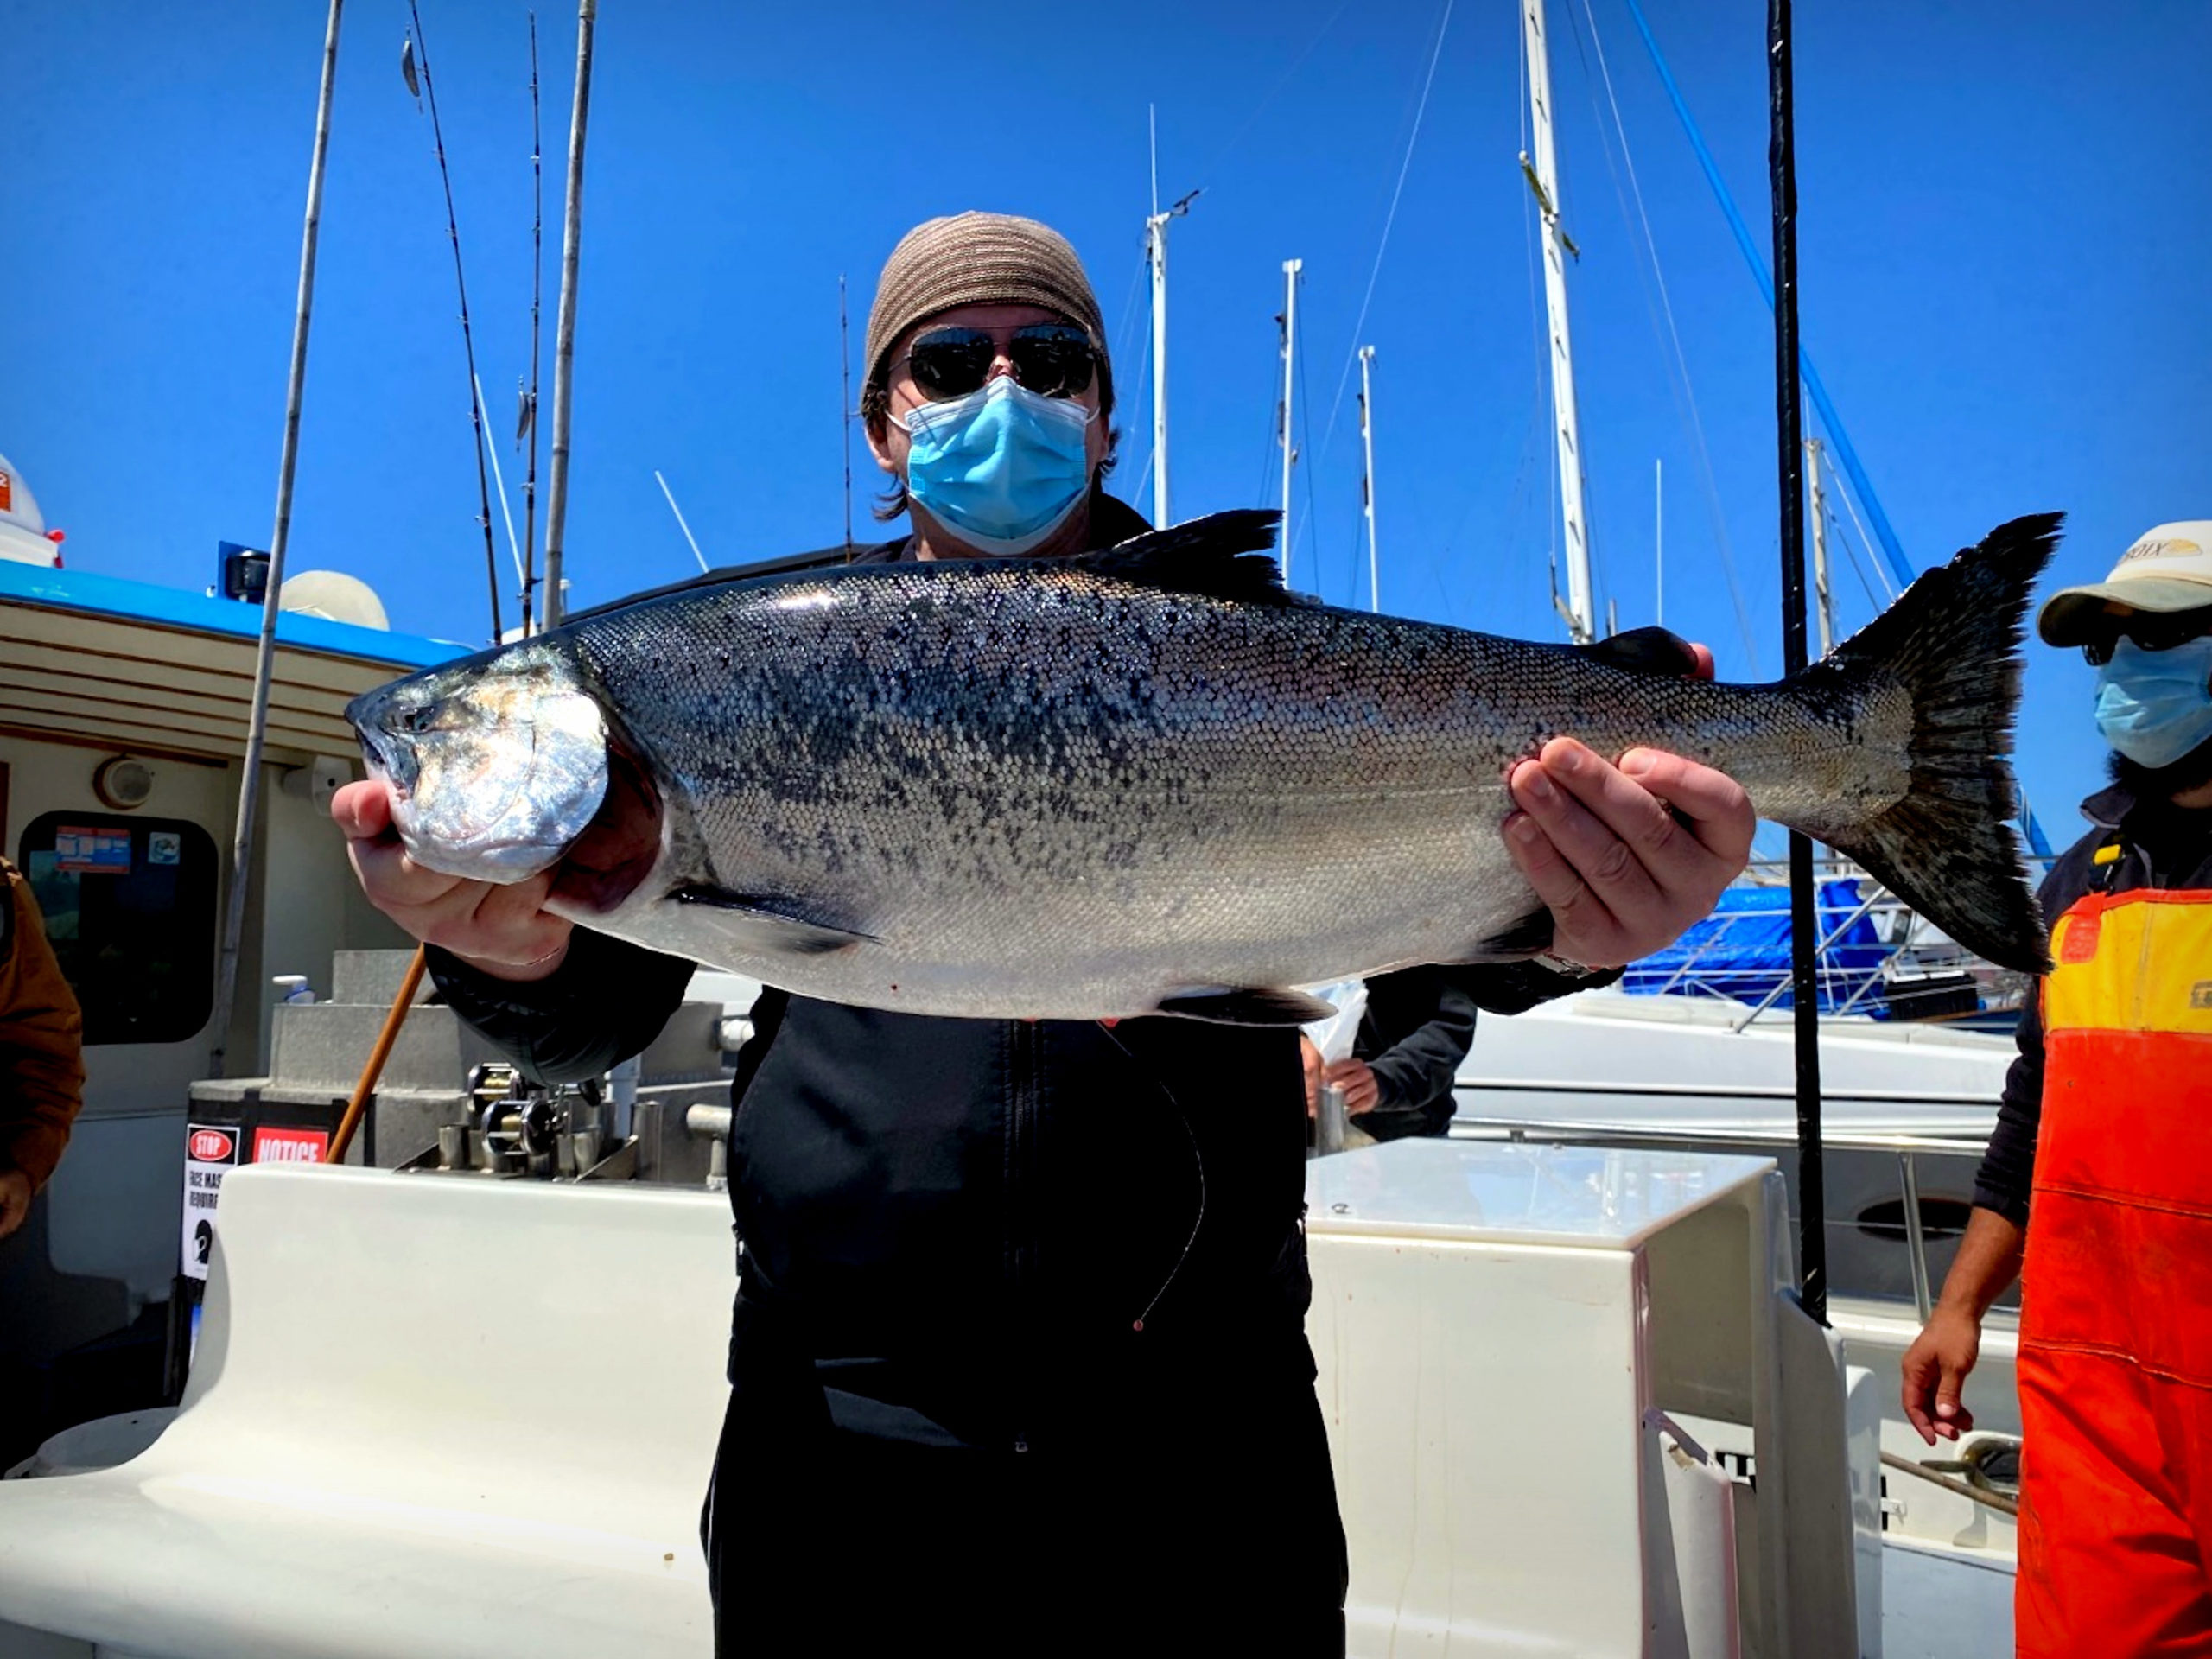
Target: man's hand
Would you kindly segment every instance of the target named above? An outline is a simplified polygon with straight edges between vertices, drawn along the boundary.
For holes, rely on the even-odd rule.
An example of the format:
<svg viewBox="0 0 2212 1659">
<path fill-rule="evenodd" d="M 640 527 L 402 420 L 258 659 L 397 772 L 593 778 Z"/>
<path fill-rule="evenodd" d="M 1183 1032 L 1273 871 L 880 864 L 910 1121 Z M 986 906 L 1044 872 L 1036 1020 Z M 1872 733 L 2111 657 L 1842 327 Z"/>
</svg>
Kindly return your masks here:
<svg viewBox="0 0 2212 1659">
<path fill-rule="evenodd" d="M 1963 1382 L 1978 1361 L 1980 1323 L 1964 1309 L 1939 1306 L 1901 1362 L 1903 1408 L 1910 1422 L 1929 1445 L 1935 1446 L 1939 1437 L 1954 1441 L 1974 1428 L 1974 1417 L 1961 1399 Z"/>
<path fill-rule="evenodd" d="M 4 1239 L 15 1232 L 27 1218 L 33 1195 L 32 1185 L 28 1175 L 16 1169 L 0 1170 L 0 1239 Z"/>
<path fill-rule="evenodd" d="M 1322 1080 L 1344 1090 L 1347 1115 L 1357 1116 L 1373 1110 L 1379 1102 L 1379 1081 L 1366 1062 L 1351 1057 L 1328 1064 L 1325 1070 Z"/>
<path fill-rule="evenodd" d="M 556 970 L 565 956 L 572 924 L 542 909 L 554 879 L 550 872 L 511 886 L 467 880 L 426 869 L 407 855 L 393 827 L 390 786 L 379 779 L 345 785 L 332 798 L 331 817 L 347 838 L 348 855 L 369 900 L 416 938 L 442 946 L 493 976 L 515 982 L 542 979 Z"/>
<path fill-rule="evenodd" d="M 1324 1065 L 1319 1051 L 1309 1037 L 1301 1033 L 1300 1039 L 1300 1055 L 1303 1068 L 1307 1115 L 1312 1119 L 1317 1117 L 1320 1090 L 1324 1078 Z"/>
<path fill-rule="evenodd" d="M 1510 856 L 1554 917 L 1554 952 L 1591 968 L 1621 966 L 1663 947 L 1710 912 L 1723 890 L 1745 867 L 1757 821 L 1748 794 L 1734 781 L 1710 767 L 1662 751 L 1637 747 L 1611 764 L 1573 738 L 1554 738 L 1535 759 L 1516 764 L 1507 779 L 1517 811 L 1507 818 L 1503 831 Z"/>
</svg>

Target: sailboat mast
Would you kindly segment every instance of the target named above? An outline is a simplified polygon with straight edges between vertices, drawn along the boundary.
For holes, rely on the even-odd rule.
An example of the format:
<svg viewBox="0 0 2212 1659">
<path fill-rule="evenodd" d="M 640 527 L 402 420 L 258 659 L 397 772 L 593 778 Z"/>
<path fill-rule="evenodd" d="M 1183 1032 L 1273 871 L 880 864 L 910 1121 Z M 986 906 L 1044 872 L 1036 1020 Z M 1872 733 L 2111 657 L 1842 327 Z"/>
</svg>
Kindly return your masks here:
<svg viewBox="0 0 2212 1659">
<path fill-rule="evenodd" d="M 1379 613 L 1379 571 L 1374 493 L 1374 466 L 1371 424 L 1371 366 L 1375 353 L 1372 345 L 1361 346 L 1358 354 L 1361 366 L 1360 421 L 1364 457 L 1363 499 L 1369 543 L 1371 612 Z"/>
<path fill-rule="evenodd" d="M 1543 0 L 1522 0 L 1535 155 L 1522 154 L 1522 167 L 1537 200 L 1541 227 L 1555 433 L 1569 583 L 1567 621 L 1573 641 L 1586 644 L 1595 639 L 1594 611 L 1564 267 L 1565 254 L 1576 251 L 1560 224 Z"/>
<path fill-rule="evenodd" d="M 1807 476 L 1810 493 L 1815 603 L 1821 658 L 1829 655 L 1834 646 L 1834 612 L 1826 526 L 1825 492 L 1821 470 L 1821 444 L 1819 439 L 1804 440 Z"/>
<path fill-rule="evenodd" d="M 1282 333 L 1281 354 L 1284 372 L 1280 438 L 1283 452 L 1280 564 L 1284 582 L 1288 582 L 1292 542 L 1292 497 L 1293 478 L 1297 456 L 1293 437 L 1296 294 L 1303 259 L 1286 259 L 1282 267 L 1286 280 L 1286 305 L 1281 317 Z"/>
</svg>

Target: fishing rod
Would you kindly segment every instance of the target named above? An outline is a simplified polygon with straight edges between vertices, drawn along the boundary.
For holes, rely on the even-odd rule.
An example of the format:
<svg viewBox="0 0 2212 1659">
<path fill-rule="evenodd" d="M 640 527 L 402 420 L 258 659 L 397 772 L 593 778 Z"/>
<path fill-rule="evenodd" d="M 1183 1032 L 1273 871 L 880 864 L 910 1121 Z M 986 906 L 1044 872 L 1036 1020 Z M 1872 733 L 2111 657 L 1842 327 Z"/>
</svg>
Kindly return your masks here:
<svg viewBox="0 0 2212 1659">
<path fill-rule="evenodd" d="M 219 956 L 217 985 L 209 1028 L 213 1033 L 209 1070 L 214 1077 L 225 1077 L 238 976 L 273 677 L 275 643 L 291 516 L 324 184 L 343 0 L 331 0 L 327 23 L 305 214 L 277 490 L 247 732 Z"/>
<path fill-rule="evenodd" d="M 534 10 L 529 13 L 533 191 L 531 338 L 529 375 L 526 390 L 518 385 L 521 406 L 518 417 L 518 442 L 526 434 L 529 441 L 528 468 L 524 485 L 525 507 L 524 569 L 521 599 L 523 636 L 531 634 L 536 578 L 535 517 L 538 449 L 537 412 L 539 388 L 543 244 L 543 186 L 538 50 Z"/>
<path fill-rule="evenodd" d="M 403 47 L 402 73 L 410 91 L 427 105 L 432 124 L 436 162 L 443 189 L 460 302 L 460 317 L 470 391 L 469 404 L 480 494 L 479 522 L 484 537 L 493 639 L 496 644 L 502 637 L 497 560 L 490 510 L 489 485 L 486 464 L 486 437 L 476 391 L 477 382 L 471 325 L 456 216 L 425 35 L 421 23 L 416 0 L 409 0 L 412 33 Z"/>
<path fill-rule="evenodd" d="M 556 329 L 553 400 L 553 429 L 550 448 L 544 580 L 547 590 L 542 609 L 547 626 L 557 626 L 565 606 L 562 588 L 569 455 L 572 376 L 581 232 L 584 156 L 597 0 L 579 0 L 576 73 L 568 159 L 562 279 Z"/>
<path fill-rule="evenodd" d="M 1770 112 L 1770 182 L 1771 197 L 1782 594 L 1785 677 L 1805 671 L 1808 655 L 1796 230 L 1791 0 L 1769 0 L 1768 48 Z M 1805 1313 L 1826 1326 L 1827 1291 L 1816 963 L 1817 926 L 1812 842 L 1800 831 L 1789 835 L 1793 1002 L 1798 1139 L 1801 1298 Z"/>
</svg>

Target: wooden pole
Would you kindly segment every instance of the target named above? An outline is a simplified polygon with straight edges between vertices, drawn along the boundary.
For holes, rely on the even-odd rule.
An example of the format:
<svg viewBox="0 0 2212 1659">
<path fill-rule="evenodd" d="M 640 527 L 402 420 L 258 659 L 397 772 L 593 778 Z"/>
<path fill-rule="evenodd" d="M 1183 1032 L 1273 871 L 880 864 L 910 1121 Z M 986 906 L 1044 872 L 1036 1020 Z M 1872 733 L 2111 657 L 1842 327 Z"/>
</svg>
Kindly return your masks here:
<svg viewBox="0 0 2212 1659">
<path fill-rule="evenodd" d="M 311 316 L 319 227 L 343 0 L 330 0 L 303 233 L 276 502 L 231 860 L 212 1025 L 211 1075 L 227 1076 L 229 1032 L 235 1005 L 270 693 L 280 593 L 288 545 Z"/>
<path fill-rule="evenodd" d="M 417 944 L 396 999 L 390 1010 L 333 1139 L 325 1161 L 334 1164 L 342 1162 L 373 1093 L 427 968 L 424 948 Z"/>
</svg>

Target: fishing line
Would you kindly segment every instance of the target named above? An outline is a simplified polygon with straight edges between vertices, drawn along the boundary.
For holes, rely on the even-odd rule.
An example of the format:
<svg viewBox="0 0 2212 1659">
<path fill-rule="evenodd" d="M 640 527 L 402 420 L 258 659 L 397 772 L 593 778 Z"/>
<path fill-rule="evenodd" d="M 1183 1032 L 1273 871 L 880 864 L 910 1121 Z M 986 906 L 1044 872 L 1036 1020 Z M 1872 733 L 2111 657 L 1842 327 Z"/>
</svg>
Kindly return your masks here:
<svg viewBox="0 0 2212 1659">
<path fill-rule="evenodd" d="M 1132 1330 L 1141 1333 L 1147 1319 L 1183 1269 L 1202 1228 L 1206 1205 L 1206 1180 L 1199 1142 L 1181 1105 L 1166 1083 L 1146 1066 L 1120 1039 L 1107 1020 L 1096 1020 L 1098 1029 L 1128 1059 L 1133 1070 L 1159 1090 L 1173 1109 L 1191 1144 L 1198 1187 L 1198 1209 L 1190 1231 L 1171 1270 L 1132 1324 Z"/>
<path fill-rule="evenodd" d="M 1723 569 L 1754 675 L 1759 671 L 1759 654 L 1737 570 L 1701 418 L 1628 139 L 1590 0 L 1582 1 L 1614 130 L 1618 137 L 1622 162 L 1635 203 L 1637 220 L 1666 329 L 1670 386 L 1678 397 L 1678 414 L 1686 416 Z M 1589 81 L 1587 58 L 1584 59 L 1585 73 L 1605 159 L 1624 220 L 1628 216 L 1602 113 L 1598 108 L 1595 86 Z M 1581 33 L 1570 4 L 1567 14 L 1580 57 L 1583 54 Z M 1644 266 L 1636 264 L 1641 283 Z M 1652 290 L 1646 289 L 1647 309 Z"/>
<path fill-rule="evenodd" d="M 1455 0 L 1446 0 L 1407 144 L 1387 211 L 1377 249 L 1352 334 L 1352 343 L 1335 394 L 1316 464 L 1326 457 L 1372 300 L 1428 104 Z"/>
<path fill-rule="evenodd" d="M 416 0 L 409 0 L 413 41 L 420 44 L 419 67 L 423 92 L 432 123 L 436 162 L 443 188 L 460 302 L 460 316 L 470 390 L 470 409 L 480 496 L 479 522 L 484 536 L 493 643 L 502 638 L 496 552 L 492 522 L 485 451 L 487 441 L 477 395 L 477 377 L 457 222 L 425 34 L 422 28 Z M 403 58 L 403 70 L 410 67 L 410 59 Z"/>
</svg>

